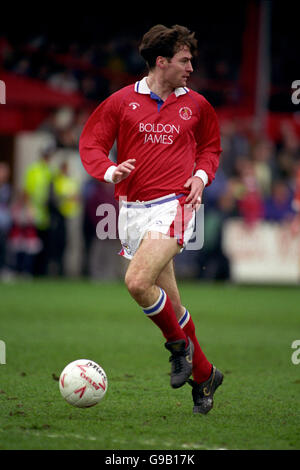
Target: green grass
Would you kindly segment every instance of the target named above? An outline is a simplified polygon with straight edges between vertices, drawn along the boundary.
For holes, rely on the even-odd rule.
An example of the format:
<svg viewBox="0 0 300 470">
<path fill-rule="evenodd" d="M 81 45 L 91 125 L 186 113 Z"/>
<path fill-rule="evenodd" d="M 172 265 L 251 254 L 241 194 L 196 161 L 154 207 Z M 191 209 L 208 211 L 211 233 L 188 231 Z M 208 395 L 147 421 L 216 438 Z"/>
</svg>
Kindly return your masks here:
<svg viewBox="0 0 300 470">
<path fill-rule="evenodd" d="M 280 287 L 250 287 L 193 283 L 180 283 L 182 300 L 193 316 L 202 347 L 208 357 L 225 375 L 223 386 L 216 392 L 214 409 L 206 416 L 192 414 L 191 388 L 187 385 L 177 390 L 172 390 L 169 385 L 168 353 L 163 346 L 163 338 L 159 330 L 145 316 L 129 296 L 122 284 L 100 284 L 81 281 L 37 281 L 0 284 L 0 338 L 6 342 L 6 364 L 0 366 L 0 449 L 137 449 L 177 450 L 198 449 L 300 449 L 300 367 L 291 363 L 291 343 L 300 337 L 300 292 L 298 288 Z M 60 395 L 57 378 L 67 363 L 80 358 L 91 359 L 101 364 L 107 373 L 109 384 L 107 394 L 101 403 L 91 409 L 77 409 L 66 403 Z"/>
</svg>

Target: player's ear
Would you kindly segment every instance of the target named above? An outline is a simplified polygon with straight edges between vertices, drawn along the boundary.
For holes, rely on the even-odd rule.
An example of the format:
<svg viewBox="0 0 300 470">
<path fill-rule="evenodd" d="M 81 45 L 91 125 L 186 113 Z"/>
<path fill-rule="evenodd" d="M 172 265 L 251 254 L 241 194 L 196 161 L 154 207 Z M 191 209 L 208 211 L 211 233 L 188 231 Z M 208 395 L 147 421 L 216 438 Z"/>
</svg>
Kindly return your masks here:
<svg viewBox="0 0 300 470">
<path fill-rule="evenodd" d="M 158 56 L 156 59 L 156 66 L 161 69 L 164 69 L 167 63 L 167 59 L 166 58 L 162 56 Z"/>
</svg>

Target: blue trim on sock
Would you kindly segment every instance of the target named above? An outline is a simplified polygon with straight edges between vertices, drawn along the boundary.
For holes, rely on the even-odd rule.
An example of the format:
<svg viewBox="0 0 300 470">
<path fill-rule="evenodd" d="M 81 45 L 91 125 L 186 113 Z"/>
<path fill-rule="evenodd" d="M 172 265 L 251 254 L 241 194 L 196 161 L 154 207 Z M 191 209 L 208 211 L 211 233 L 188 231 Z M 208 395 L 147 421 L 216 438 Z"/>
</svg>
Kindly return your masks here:
<svg viewBox="0 0 300 470">
<path fill-rule="evenodd" d="M 181 319 L 180 318 L 179 325 L 181 326 L 186 320 L 188 316 L 188 312 L 187 309 L 186 309 L 185 313 Z"/>
<path fill-rule="evenodd" d="M 164 301 L 165 299 L 166 294 L 165 294 L 164 290 L 160 288 L 162 294 L 158 302 L 153 308 L 149 309 L 150 308 L 144 309 L 143 310 L 146 315 L 147 315 L 155 313 L 155 311 L 159 310 L 159 309 Z"/>
</svg>

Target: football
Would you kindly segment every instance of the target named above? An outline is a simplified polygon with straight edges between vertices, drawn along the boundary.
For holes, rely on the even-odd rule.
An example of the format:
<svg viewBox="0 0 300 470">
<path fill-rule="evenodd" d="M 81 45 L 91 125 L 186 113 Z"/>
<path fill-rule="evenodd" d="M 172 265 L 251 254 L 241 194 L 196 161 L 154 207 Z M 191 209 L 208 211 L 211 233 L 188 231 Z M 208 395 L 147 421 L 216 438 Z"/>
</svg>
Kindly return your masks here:
<svg viewBox="0 0 300 470">
<path fill-rule="evenodd" d="M 62 370 L 59 380 L 59 388 L 62 396 L 68 403 L 76 407 L 83 408 L 92 407 L 101 401 L 106 393 L 108 386 L 108 382 L 106 374 L 102 367 L 92 360 L 80 359 L 70 363 Z"/>
</svg>

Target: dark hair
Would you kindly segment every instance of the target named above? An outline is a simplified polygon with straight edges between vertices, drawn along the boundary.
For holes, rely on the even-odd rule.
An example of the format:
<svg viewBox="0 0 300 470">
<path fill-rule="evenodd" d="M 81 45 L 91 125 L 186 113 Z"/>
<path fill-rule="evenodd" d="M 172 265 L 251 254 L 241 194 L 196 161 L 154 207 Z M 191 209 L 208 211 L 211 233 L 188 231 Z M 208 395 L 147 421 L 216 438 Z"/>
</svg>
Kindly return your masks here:
<svg viewBox="0 0 300 470">
<path fill-rule="evenodd" d="M 139 52 L 146 62 L 149 68 L 152 69 L 156 64 L 156 57 L 161 56 L 170 59 L 179 51 L 182 46 L 188 46 L 192 55 L 195 56 L 197 49 L 197 41 L 195 37 L 195 33 L 192 33 L 188 28 L 179 25 L 175 25 L 170 28 L 160 24 L 152 27 L 143 37 L 139 48 Z"/>
</svg>

